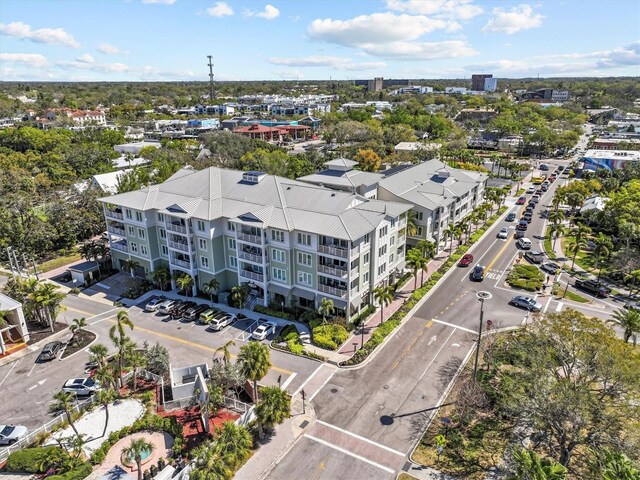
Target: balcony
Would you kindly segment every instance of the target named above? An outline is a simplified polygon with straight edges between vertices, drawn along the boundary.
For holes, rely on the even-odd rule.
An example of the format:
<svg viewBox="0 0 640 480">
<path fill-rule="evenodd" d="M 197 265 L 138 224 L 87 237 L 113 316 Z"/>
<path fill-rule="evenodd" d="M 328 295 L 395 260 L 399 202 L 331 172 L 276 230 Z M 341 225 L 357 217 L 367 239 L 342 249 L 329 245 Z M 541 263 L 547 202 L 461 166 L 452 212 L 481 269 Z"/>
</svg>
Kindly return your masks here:
<svg viewBox="0 0 640 480">
<path fill-rule="evenodd" d="M 318 290 L 324 293 L 340 298 L 347 298 L 347 291 L 346 287 L 333 287 L 321 284 L 318 284 Z"/>
<path fill-rule="evenodd" d="M 186 235 L 187 231 L 187 227 L 184 225 L 172 223 L 167 223 L 166 226 L 169 231 L 180 233 Z"/>
<path fill-rule="evenodd" d="M 248 253 L 241 250 L 239 251 L 238 252 L 238 257 L 241 259 L 260 264 L 264 263 L 264 257 L 265 256 Z"/>
<path fill-rule="evenodd" d="M 355 297 L 359 292 L 359 286 L 357 286 L 351 289 L 351 297 Z"/>
<path fill-rule="evenodd" d="M 179 250 L 185 252 L 189 252 L 189 245 L 186 243 L 171 241 L 169 241 L 168 244 L 170 248 Z"/>
<path fill-rule="evenodd" d="M 349 252 L 347 249 L 335 246 L 323 245 L 318 245 L 318 252 L 330 255 L 344 258 L 348 258 Z"/>
<path fill-rule="evenodd" d="M 359 275 L 359 267 L 354 267 L 351 271 L 351 276 L 352 278 L 360 276 Z"/>
<path fill-rule="evenodd" d="M 109 209 L 105 210 L 105 213 L 107 217 L 116 219 L 123 220 L 123 214 L 112 210 L 107 210 Z"/>
<path fill-rule="evenodd" d="M 243 269 L 239 269 L 239 275 L 243 277 L 251 279 L 261 283 L 265 282 L 264 281 L 264 275 L 247 270 Z"/>
<path fill-rule="evenodd" d="M 171 258 L 170 262 L 174 265 L 190 270 L 194 268 L 195 266 L 196 265 L 192 265 L 192 263 L 188 261 L 180 260 L 173 258 Z"/>
<path fill-rule="evenodd" d="M 406 235 L 403 235 L 398 237 L 398 243 L 400 243 L 401 244 L 406 242 Z"/>
<path fill-rule="evenodd" d="M 126 229 L 108 225 L 110 226 L 107 226 L 107 231 L 110 233 L 120 236 L 124 237 L 125 235 L 125 230 Z"/>
<path fill-rule="evenodd" d="M 335 267 L 328 266 L 319 264 L 318 267 L 318 272 L 330 275 L 335 277 L 342 278 L 347 278 L 349 272 L 345 268 Z"/>
<path fill-rule="evenodd" d="M 128 247 L 126 244 L 120 243 L 112 243 L 111 245 L 111 249 L 118 250 L 124 252 L 128 252 Z"/>
<path fill-rule="evenodd" d="M 260 245 L 262 245 L 262 237 L 259 235 L 255 235 L 239 232 L 237 234 L 237 239 L 244 242 Z"/>
</svg>

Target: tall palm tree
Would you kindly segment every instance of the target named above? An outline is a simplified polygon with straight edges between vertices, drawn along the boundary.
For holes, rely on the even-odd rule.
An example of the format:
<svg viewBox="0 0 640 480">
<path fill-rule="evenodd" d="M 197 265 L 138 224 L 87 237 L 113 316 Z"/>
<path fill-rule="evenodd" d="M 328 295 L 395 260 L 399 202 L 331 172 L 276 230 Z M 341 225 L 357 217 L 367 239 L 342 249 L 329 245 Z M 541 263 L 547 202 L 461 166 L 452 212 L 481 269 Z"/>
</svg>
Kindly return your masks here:
<svg viewBox="0 0 640 480">
<path fill-rule="evenodd" d="M 238 286 L 232 287 L 231 292 L 231 299 L 234 304 L 238 308 L 242 309 L 246 300 L 247 296 L 247 289 L 243 284 Z"/>
<path fill-rule="evenodd" d="M 40 320 L 43 325 L 49 326 L 52 332 L 54 331 L 54 321 L 61 307 L 61 303 L 66 295 L 57 291 L 59 287 L 53 284 L 40 282 L 35 281 L 34 287 L 29 295 L 29 299 L 32 303 L 35 311 Z"/>
<path fill-rule="evenodd" d="M 189 474 L 189 480 L 228 480 L 232 478 L 233 474 L 233 469 L 228 465 L 220 452 L 218 448 L 212 448 L 205 443 L 196 448 L 194 454 L 194 468 Z"/>
<path fill-rule="evenodd" d="M 564 211 L 560 210 L 552 210 L 548 215 L 548 220 L 553 224 L 558 224 L 562 222 L 565 218 L 565 214 Z"/>
<path fill-rule="evenodd" d="M 132 349 L 126 353 L 126 359 L 127 365 L 133 369 L 133 392 L 135 393 L 137 390 L 137 379 L 138 373 L 141 368 L 145 368 L 147 364 L 147 357 L 140 351 L 136 349 Z"/>
<path fill-rule="evenodd" d="M 140 266 L 139 262 L 136 261 L 130 258 L 126 260 L 125 260 L 122 265 L 123 270 L 129 271 L 130 274 L 133 279 L 135 277 L 134 273 L 136 269 Z"/>
<path fill-rule="evenodd" d="M 452 251 L 453 239 L 456 234 L 456 228 L 454 224 L 449 224 L 443 233 L 444 235 L 450 237 L 450 242 L 449 253 L 450 255 Z"/>
<path fill-rule="evenodd" d="M 595 264 L 598 271 L 597 279 L 600 280 L 602 268 L 601 257 L 608 258 L 613 248 L 613 244 L 610 237 L 601 232 L 596 236 L 593 240 L 595 247 L 593 252 L 595 257 Z"/>
<path fill-rule="evenodd" d="M 210 280 L 202 285 L 202 288 L 204 292 L 210 296 L 210 300 L 212 305 L 213 305 L 213 295 L 217 292 L 220 287 L 220 283 L 215 277 Z"/>
<path fill-rule="evenodd" d="M 406 267 L 412 270 L 414 277 L 414 290 L 417 290 L 417 281 L 418 277 L 417 273 L 420 268 L 420 259 L 423 258 L 421 252 L 417 248 L 413 248 L 406 254 Z"/>
<path fill-rule="evenodd" d="M 184 291 L 186 296 L 189 297 L 189 291 L 193 285 L 194 284 L 194 280 L 191 276 L 187 274 L 184 274 L 177 278 L 176 283 L 176 284 L 179 289 Z"/>
<path fill-rule="evenodd" d="M 424 257 L 430 259 L 434 257 L 437 251 L 437 247 L 435 243 L 427 240 L 422 239 L 416 244 L 416 248 L 420 249 Z"/>
<path fill-rule="evenodd" d="M 569 253 L 573 254 L 572 259 L 572 265 L 571 269 L 574 270 L 575 264 L 575 260 L 579 252 L 585 248 L 587 244 L 585 238 L 581 238 L 575 237 L 575 240 L 568 245 L 568 249 Z"/>
<path fill-rule="evenodd" d="M 523 448 L 514 451 L 512 455 L 515 466 L 515 480 L 563 480 L 566 478 L 567 468 L 553 460 L 540 458 L 534 451 Z"/>
<path fill-rule="evenodd" d="M 555 250 L 556 243 L 558 239 L 559 238 L 563 236 L 566 232 L 566 228 L 563 225 L 559 224 L 553 224 L 549 226 L 549 228 L 550 238 L 553 239 L 553 249 Z"/>
<path fill-rule="evenodd" d="M 230 363 L 231 357 L 230 347 L 235 346 L 235 342 L 233 340 L 229 340 L 222 346 L 216 349 L 214 353 L 216 354 L 216 355 L 221 352 L 224 365 L 226 366 Z"/>
<path fill-rule="evenodd" d="M 126 349 L 130 341 L 125 332 L 125 327 L 129 327 L 133 331 L 134 326 L 127 313 L 124 309 L 118 312 L 115 325 L 110 328 L 109 333 L 110 338 L 118 350 L 118 356 L 119 370 L 118 374 L 120 382 L 120 386 L 124 387 L 123 372 Z"/>
<path fill-rule="evenodd" d="M 115 390 L 108 388 L 104 388 L 95 393 L 94 400 L 99 403 L 105 408 L 105 422 L 102 433 L 101 437 L 105 437 L 108 426 L 109 418 L 109 404 L 113 402 L 117 397 Z"/>
<path fill-rule="evenodd" d="M 108 351 L 107 347 L 103 344 L 97 343 L 90 346 L 89 349 L 90 358 L 90 362 L 97 364 L 99 368 L 107 365 Z"/>
<path fill-rule="evenodd" d="M 259 429 L 259 435 L 260 439 L 264 438 L 264 427 L 271 429 L 277 424 L 283 423 L 285 419 L 289 417 L 291 405 L 290 397 L 287 392 L 277 387 L 264 387 L 261 399 L 256 406 L 255 411 L 257 421 Z"/>
<path fill-rule="evenodd" d="M 456 224 L 456 228 L 458 231 L 458 235 L 459 245 L 463 244 L 462 243 L 462 239 L 465 234 L 467 231 L 469 224 L 469 220 L 465 218 L 466 219 L 462 219 Z"/>
<path fill-rule="evenodd" d="M 413 210 L 409 210 L 407 214 L 407 225 L 406 227 L 408 236 L 413 236 L 417 235 L 417 233 L 416 212 Z"/>
<path fill-rule="evenodd" d="M 241 347 L 237 360 L 240 365 L 240 370 L 243 375 L 253 383 L 253 396 L 254 403 L 258 403 L 259 397 L 257 382 L 265 376 L 271 366 L 269 349 L 265 344 L 256 342 L 251 342 Z"/>
<path fill-rule="evenodd" d="M 162 267 L 155 270 L 151 273 L 152 281 L 156 283 L 160 287 L 161 291 L 164 291 L 164 288 L 171 278 L 171 272 L 166 268 Z"/>
<path fill-rule="evenodd" d="M 154 450 L 154 445 L 143 438 L 136 439 L 132 439 L 129 445 L 122 449 L 122 453 L 129 459 L 136 462 L 138 472 L 137 476 L 138 480 L 142 480 L 143 477 L 142 472 L 142 459 L 144 455 Z"/>
<path fill-rule="evenodd" d="M 68 392 L 62 391 L 58 391 L 53 397 L 54 401 L 51 403 L 50 408 L 53 411 L 58 411 L 63 410 L 65 413 L 69 424 L 75 433 L 75 434 L 79 436 L 79 433 L 72 419 L 71 413 L 73 408 L 76 397 L 75 393 Z"/>
<path fill-rule="evenodd" d="M 623 336 L 625 343 L 632 339 L 634 346 L 637 344 L 637 338 L 640 333 L 640 311 L 633 308 L 627 309 L 617 309 L 612 314 L 612 318 L 606 321 L 625 330 Z"/>
<path fill-rule="evenodd" d="M 222 428 L 216 428 L 216 442 L 215 447 L 229 466 L 234 469 L 243 464 L 246 459 L 250 456 L 253 443 L 253 439 L 248 429 L 242 425 L 238 425 L 233 422 L 228 421 L 223 424 Z"/>
<path fill-rule="evenodd" d="M 72 320 L 72 324 L 69 327 L 69 329 L 72 333 L 72 337 L 70 341 L 71 342 L 73 342 L 76 336 L 77 335 L 84 330 L 84 328 L 88 326 L 87 320 L 83 317 L 81 318 L 76 318 Z"/>
<path fill-rule="evenodd" d="M 384 307 L 390 304 L 393 299 L 393 287 L 389 286 L 383 286 L 377 288 L 373 290 L 374 298 L 377 301 L 381 308 L 381 318 L 380 325 L 384 322 Z"/>
<path fill-rule="evenodd" d="M 333 300 L 323 297 L 320 304 L 318 308 L 318 312 L 322 317 L 323 321 L 323 325 L 326 324 L 326 318 L 333 313 L 335 309 Z"/>
<path fill-rule="evenodd" d="M 95 370 L 93 376 L 103 387 L 107 387 L 117 389 L 117 381 L 115 377 L 114 372 L 112 369 L 105 365 L 100 367 Z"/>
</svg>

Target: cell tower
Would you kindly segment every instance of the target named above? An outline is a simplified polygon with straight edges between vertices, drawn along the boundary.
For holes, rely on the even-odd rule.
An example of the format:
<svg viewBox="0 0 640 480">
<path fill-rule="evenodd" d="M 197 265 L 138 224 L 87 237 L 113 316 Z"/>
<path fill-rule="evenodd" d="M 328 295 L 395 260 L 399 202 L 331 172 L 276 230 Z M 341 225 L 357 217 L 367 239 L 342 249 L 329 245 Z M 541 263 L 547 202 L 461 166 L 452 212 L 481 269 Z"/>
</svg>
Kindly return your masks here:
<svg viewBox="0 0 640 480">
<path fill-rule="evenodd" d="M 212 57 L 213 56 L 209 55 L 207 57 L 209 61 L 208 65 L 209 69 L 209 76 L 210 102 L 213 103 L 214 91 L 214 79 L 213 68 Z"/>
</svg>

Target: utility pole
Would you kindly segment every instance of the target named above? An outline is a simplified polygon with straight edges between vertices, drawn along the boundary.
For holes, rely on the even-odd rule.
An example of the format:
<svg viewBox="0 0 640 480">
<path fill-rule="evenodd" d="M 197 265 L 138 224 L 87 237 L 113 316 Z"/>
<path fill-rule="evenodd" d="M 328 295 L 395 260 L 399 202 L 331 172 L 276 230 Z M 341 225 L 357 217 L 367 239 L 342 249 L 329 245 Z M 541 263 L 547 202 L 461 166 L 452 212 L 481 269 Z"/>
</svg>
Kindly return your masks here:
<svg viewBox="0 0 640 480">
<path fill-rule="evenodd" d="M 207 56 L 209 63 L 208 61 L 209 73 L 209 77 L 210 101 L 212 105 L 213 103 L 214 89 L 214 79 L 213 68 L 212 57 L 213 56 L 209 55 Z"/>
<path fill-rule="evenodd" d="M 484 301 L 492 297 L 491 293 L 484 291 L 479 291 L 476 295 L 481 305 L 479 324 L 479 330 L 477 342 L 473 374 L 474 383 L 477 378 L 477 374 L 479 355 L 481 339 L 483 322 L 483 313 Z"/>
</svg>

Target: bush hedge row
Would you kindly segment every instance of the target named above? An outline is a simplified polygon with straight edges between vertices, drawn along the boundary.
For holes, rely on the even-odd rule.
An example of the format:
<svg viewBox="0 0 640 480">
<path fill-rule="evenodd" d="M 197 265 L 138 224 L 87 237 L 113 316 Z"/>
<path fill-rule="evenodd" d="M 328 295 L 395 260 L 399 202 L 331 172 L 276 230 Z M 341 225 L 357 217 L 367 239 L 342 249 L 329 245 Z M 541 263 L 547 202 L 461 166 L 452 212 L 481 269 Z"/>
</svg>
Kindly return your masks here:
<svg viewBox="0 0 640 480">
<path fill-rule="evenodd" d="M 10 472 L 44 473 L 49 467 L 48 459 L 55 457 L 54 453 L 62 449 L 57 446 L 50 446 L 48 447 L 42 447 L 28 448 L 16 451 L 10 454 L 7 460 L 5 470 Z"/>
<path fill-rule="evenodd" d="M 294 315 L 285 311 L 279 310 L 274 309 L 260 305 L 255 305 L 253 308 L 254 311 L 260 313 L 274 317 L 283 319 L 291 321 L 295 321 Z"/>
<path fill-rule="evenodd" d="M 544 275 L 536 266 L 532 265 L 523 264 L 514 266 L 507 278 L 507 283 L 512 287 L 524 289 L 528 291 L 537 291 L 542 287 L 545 277 Z"/>
<path fill-rule="evenodd" d="M 475 243 L 497 220 L 508 208 L 504 206 L 499 208 L 496 214 L 489 218 L 483 226 L 470 237 L 469 245 L 463 245 L 457 248 L 455 252 L 437 269 L 421 287 L 414 291 L 401 307 L 387 320 L 379 327 L 375 330 L 373 334 L 365 343 L 363 347 L 359 350 L 349 359 L 339 364 L 341 366 L 349 366 L 356 365 L 364 361 L 402 321 L 404 318 L 433 287 L 452 266 L 469 250 L 471 244 Z"/>
<path fill-rule="evenodd" d="M 67 472 L 62 474 L 54 475 L 47 477 L 48 480 L 82 480 L 88 476 L 92 473 L 93 469 L 90 463 L 82 463 L 77 467 Z"/>
</svg>

